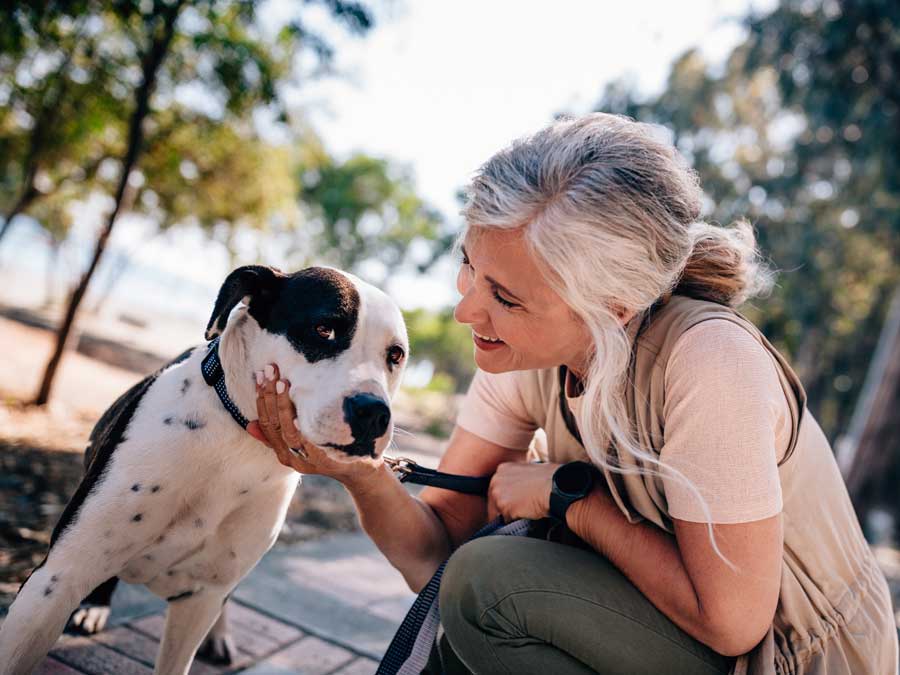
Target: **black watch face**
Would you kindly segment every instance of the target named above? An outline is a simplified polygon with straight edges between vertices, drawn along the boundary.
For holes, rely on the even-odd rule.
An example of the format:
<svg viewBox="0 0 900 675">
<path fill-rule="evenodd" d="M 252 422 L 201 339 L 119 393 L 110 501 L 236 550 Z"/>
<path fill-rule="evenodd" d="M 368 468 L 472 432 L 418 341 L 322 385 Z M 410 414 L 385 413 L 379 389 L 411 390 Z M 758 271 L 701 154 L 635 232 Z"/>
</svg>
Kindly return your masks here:
<svg viewBox="0 0 900 675">
<path fill-rule="evenodd" d="M 566 465 L 556 472 L 555 479 L 556 486 L 559 490 L 567 495 L 580 497 L 585 495 L 589 491 L 592 484 L 592 476 L 591 469 L 586 463 L 574 463 Z"/>
</svg>

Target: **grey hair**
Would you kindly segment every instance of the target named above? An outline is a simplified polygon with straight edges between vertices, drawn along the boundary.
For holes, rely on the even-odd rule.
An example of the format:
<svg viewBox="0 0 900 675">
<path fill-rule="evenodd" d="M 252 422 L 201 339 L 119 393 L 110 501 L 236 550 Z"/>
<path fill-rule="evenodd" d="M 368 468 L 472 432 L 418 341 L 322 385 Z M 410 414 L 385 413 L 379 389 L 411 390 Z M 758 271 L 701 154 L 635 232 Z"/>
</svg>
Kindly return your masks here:
<svg viewBox="0 0 900 675">
<path fill-rule="evenodd" d="M 670 142 L 663 140 L 656 128 L 621 116 L 597 113 L 581 117 L 561 119 L 531 136 L 519 139 L 490 158 L 476 173 L 466 191 L 467 202 L 462 212 L 469 228 L 522 229 L 526 243 L 550 285 L 590 331 L 594 346 L 584 378 L 585 391 L 578 422 L 585 448 L 594 463 L 615 472 L 665 475 L 687 486 L 711 521 L 708 505 L 688 478 L 640 446 L 631 429 L 624 397 L 631 350 L 629 338 L 617 315 L 617 309 L 636 313 L 636 321 L 663 295 L 674 292 L 735 307 L 749 298 L 769 291 L 773 277 L 759 258 L 752 226 L 743 220 L 726 229 L 699 220 L 703 195 L 697 175 Z M 606 455 L 610 444 L 642 461 L 645 469 L 620 467 Z"/>
</svg>

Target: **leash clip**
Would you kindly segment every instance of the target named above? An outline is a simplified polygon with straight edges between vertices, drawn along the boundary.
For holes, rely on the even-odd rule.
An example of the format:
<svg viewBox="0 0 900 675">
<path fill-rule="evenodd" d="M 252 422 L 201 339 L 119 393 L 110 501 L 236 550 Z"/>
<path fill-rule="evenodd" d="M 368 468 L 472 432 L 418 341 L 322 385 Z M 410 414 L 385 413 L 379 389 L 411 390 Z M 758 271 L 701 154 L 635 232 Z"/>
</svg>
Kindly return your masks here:
<svg viewBox="0 0 900 675">
<path fill-rule="evenodd" d="M 404 477 L 413 474 L 417 465 L 413 460 L 405 457 L 389 457 L 385 456 L 384 461 L 389 467 L 393 471 L 397 474 Z"/>
</svg>

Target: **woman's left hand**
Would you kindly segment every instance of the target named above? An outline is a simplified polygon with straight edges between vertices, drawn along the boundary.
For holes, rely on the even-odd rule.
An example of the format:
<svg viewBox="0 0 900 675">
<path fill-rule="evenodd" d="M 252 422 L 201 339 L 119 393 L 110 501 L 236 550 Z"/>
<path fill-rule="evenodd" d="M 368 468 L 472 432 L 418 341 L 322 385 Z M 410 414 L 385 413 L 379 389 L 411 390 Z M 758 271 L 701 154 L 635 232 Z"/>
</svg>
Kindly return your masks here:
<svg viewBox="0 0 900 675">
<path fill-rule="evenodd" d="M 552 484 L 552 476 L 560 464 L 545 463 L 506 462 L 499 465 L 491 481 L 488 492 L 488 512 L 489 520 L 494 519 L 499 513 L 507 523 L 520 518 L 537 519 L 547 517 L 549 512 L 549 502 Z"/>
</svg>

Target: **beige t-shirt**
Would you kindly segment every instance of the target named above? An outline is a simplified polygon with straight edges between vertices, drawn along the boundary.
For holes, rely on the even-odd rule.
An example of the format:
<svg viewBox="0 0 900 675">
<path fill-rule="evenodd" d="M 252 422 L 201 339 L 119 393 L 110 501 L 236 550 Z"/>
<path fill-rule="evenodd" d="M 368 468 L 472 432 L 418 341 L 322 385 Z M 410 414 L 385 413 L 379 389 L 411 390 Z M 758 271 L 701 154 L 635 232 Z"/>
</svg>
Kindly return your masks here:
<svg viewBox="0 0 900 675">
<path fill-rule="evenodd" d="M 771 356 L 747 331 L 732 322 L 718 319 L 702 322 L 686 331 L 676 342 L 665 372 L 664 441 L 659 460 L 683 473 L 702 494 L 715 524 L 749 522 L 770 517 L 782 511 L 782 495 L 777 466 L 790 442 L 790 411 Z M 459 426 L 486 440 L 508 448 L 526 450 L 539 426 L 526 402 L 538 395 L 533 389 L 536 379 L 525 371 L 496 374 L 477 372 L 457 419 Z M 669 515 L 682 520 L 704 523 L 707 519 L 691 491 L 679 482 L 663 478 Z M 566 397 L 576 419 L 582 397 Z M 547 454 L 552 461 L 554 453 L 550 446 Z"/>
</svg>

